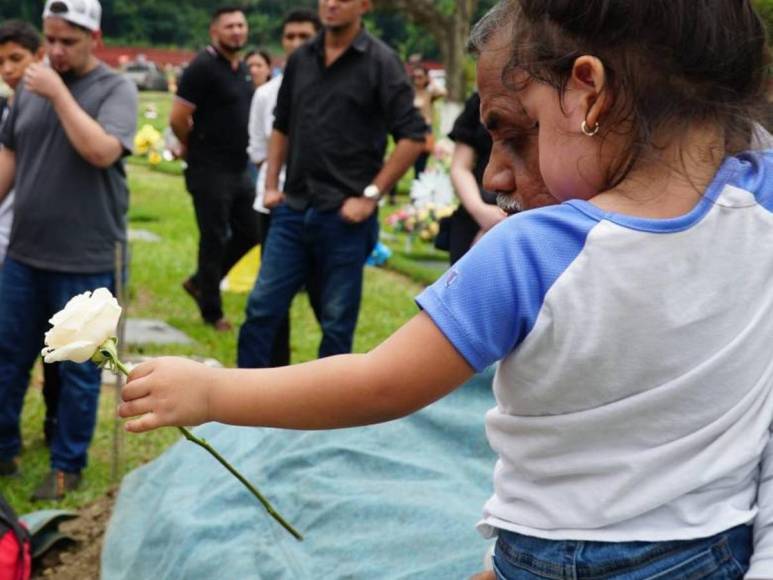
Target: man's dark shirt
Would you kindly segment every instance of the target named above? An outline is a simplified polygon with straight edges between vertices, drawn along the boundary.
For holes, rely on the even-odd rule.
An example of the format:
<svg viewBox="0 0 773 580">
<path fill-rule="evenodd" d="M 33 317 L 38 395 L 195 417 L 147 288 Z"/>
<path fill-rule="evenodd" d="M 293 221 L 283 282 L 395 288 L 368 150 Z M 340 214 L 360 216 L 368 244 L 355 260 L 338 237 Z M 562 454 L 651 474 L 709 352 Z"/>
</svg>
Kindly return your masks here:
<svg viewBox="0 0 773 580">
<path fill-rule="evenodd" d="M 177 93 L 178 97 L 196 107 L 193 116 L 193 127 L 189 137 L 187 161 L 191 167 L 204 167 L 236 171 L 243 170 L 247 165 L 248 125 L 249 113 L 254 87 L 247 67 L 241 61 L 235 70 L 222 55 L 211 46 L 200 52 L 183 73 Z"/>
<path fill-rule="evenodd" d="M 397 141 L 406 138 L 422 142 L 427 132 L 427 126 L 413 103 L 414 95 L 403 65 L 398 56 L 386 45 L 362 30 L 347 50 L 329 67 L 325 67 L 324 31 L 309 43 L 296 50 L 288 61 L 278 97 L 274 128 L 288 137 L 287 179 L 284 188 L 287 205 L 300 211 L 310 205 L 322 211 L 337 209 L 347 197 L 359 196 L 382 168 L 389 133 Z"/>
</svg>

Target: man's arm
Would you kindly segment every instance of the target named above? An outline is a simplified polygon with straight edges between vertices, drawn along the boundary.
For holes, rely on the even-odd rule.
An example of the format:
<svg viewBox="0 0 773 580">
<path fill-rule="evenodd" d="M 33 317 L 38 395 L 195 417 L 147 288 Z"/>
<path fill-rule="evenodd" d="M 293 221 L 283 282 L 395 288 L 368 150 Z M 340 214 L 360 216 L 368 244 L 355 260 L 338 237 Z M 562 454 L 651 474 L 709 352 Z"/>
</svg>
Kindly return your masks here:
<svg viewBox="0 0 773 580">
<path fill-rule="evenodd" d="M 178 98 L 174 98 L 169 120 L 171 129 L 179 141 L 184 150 L 187 150 L 188 144 L 188 140 L 193 124 L 193 114 L 196 108 L 193 104 Z"/>
<path fill-rule="evenodd" d="M 272 132 L 268 148 L 264 205 L 267 208 L 271 209 L 284 201 L 284 195 L 279 189 L 279 176 L 288 156 L 288 139 L 286 135 L 275 128 Z"/>
<path fill-rule="evenodd" d="M 81 108 L 60 77 L 54 70 L 43 64 L 31 64 L 25 72 L 25 86 L 27 90 L 48 99 L 52 103 L 70 143 L 87 162 L 99 168 L 106 168 L 112 165 L 122 156 L 124 148 L 119 139 L 105 131 L 100 124 Z"/>
<path fill-rule="evenodd" d="M 3 146 L 0 150 L 0 204 L 4 200 L 13 187 L 16 169 L 15 152 Z"/>
<path fill-rule="evenodd" d="M 405 138 L 399 141 L 379 173 L 373 178 L 372 183 L 376 185 L 382 193 L 389 191 L 412 165 L 424 149 L 424 142 Z M 377 200 L 363 197 L 349 197 L 343 203 L 340 212 L 342 218 L 351 223 L 359 223 L 369 218 L 377 206 Z"/>
</svg>

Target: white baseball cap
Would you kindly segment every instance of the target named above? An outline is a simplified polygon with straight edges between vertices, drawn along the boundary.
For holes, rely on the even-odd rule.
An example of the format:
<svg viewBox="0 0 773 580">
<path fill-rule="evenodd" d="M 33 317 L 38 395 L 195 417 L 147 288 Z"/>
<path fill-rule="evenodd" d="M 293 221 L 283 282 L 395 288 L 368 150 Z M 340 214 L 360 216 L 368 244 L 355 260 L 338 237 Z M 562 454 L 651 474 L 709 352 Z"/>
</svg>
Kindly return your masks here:
<svg viewBox="0 0 773 580">
<path fill-rule="evenodd" d="M 96 31 L 100 30 L 102 9 L 98 0 L 47 0 L 45 6 L 43 13 L 43 19 L 54 17 L 60 18 L 68 22 L 82 27 L 92 31 Z"/>
</svg>

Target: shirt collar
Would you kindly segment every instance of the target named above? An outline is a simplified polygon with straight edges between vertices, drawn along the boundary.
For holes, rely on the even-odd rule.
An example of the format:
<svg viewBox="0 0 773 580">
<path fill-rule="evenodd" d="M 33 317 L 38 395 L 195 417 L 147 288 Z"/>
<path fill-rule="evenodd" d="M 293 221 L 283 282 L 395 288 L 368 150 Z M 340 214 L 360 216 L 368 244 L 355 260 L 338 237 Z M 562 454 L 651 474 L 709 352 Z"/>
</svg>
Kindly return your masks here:
<svg viewBox="0 0 773 580">
<path fill-rule="evenodd" d="M 359 32 L 352 42 L 349 48 L 351 48 L 363 54 L 368 48 L 370 41 L 370 37 L 363 23 Z M 320 55 L 324 54 L 324 44 L 325 32 L 324 29 L 311 41 L 311 47 Z"/>
</svg>

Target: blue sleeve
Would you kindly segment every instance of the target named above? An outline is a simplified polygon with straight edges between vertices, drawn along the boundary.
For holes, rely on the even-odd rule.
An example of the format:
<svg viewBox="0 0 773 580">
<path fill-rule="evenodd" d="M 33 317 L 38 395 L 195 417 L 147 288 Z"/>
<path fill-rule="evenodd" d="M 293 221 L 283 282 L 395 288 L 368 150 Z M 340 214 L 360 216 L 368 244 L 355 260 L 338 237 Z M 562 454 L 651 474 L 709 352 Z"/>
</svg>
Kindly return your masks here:
<svg viewBox="0 0 773 580">
<path fill-rule="evenodd" d="M 567 204 L 525 212 L 509 218 L 490 231 L 458 262 L 433 285 L 418 296 L 417 302 L 470 365 L 478 372 L 501 359 L 518 347 L 533 327 L 549 289 L 580 253 L 591 230 L 598 222 Z"/>
</svg>

